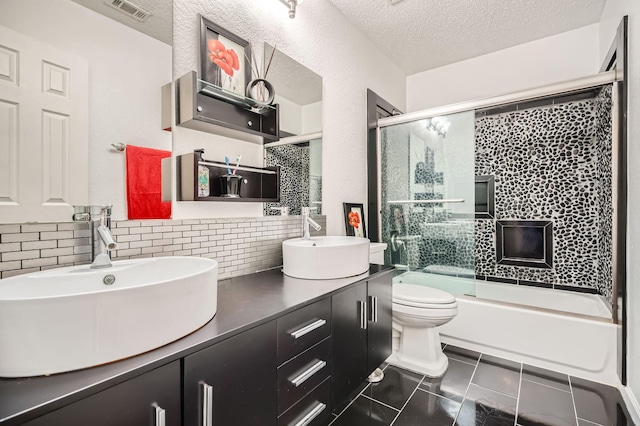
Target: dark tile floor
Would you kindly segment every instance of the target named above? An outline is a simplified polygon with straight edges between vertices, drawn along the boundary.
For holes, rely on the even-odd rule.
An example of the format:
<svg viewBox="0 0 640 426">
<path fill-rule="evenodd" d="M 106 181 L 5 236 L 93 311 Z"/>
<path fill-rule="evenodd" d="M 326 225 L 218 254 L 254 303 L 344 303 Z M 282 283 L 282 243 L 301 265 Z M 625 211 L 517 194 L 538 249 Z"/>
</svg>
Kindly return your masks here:
<svg viewBox="0 0 640 426">
<path fill-rule="evenodd" d="M 449 358 L 449 368 L 443 377 L 434 379 L 390 365 L 384 365 L 385 378 L 380 383 L 368 385 L 332 422 L 330 426 L 416 426 L 420 425 L 447 426 L 473 426 L 477 425 L 494 426 L 619 426 L 632 425 L 627 419 L 619 391 L 615 388 L 531 366 L 447 345 L 444 350 Z"/>
</svg>

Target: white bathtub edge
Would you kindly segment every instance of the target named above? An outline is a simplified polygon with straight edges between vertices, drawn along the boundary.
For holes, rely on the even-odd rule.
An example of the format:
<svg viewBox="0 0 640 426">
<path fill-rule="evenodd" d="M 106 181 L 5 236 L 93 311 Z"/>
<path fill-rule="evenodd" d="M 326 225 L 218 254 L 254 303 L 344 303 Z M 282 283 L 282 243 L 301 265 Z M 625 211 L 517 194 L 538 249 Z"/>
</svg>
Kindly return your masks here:
<svg viewBox="0 0 640 426">
<path fill-rule="evenodd" d="M 640 404 L 633 393 L 629 387 L 620 384 L 618 387 L 622 396 L 624 402 L 631 417 L 632 422 L 637 425 L 640 425 Z"/>
<path fill-rule="evenodd" d="M 618 383 L 615 354 L 616 325 L 550 313 L 536 311 L 510 306 L 505 306 L 484 301 L 458 298 L 459 315 L 446 325 L 439 327 L 442 342 L 511 360 L 567 374 L 573 376 L 617 387 Z M 543 326 L 542 332 L 531 332 L 531 324 Z"/>
</svg>

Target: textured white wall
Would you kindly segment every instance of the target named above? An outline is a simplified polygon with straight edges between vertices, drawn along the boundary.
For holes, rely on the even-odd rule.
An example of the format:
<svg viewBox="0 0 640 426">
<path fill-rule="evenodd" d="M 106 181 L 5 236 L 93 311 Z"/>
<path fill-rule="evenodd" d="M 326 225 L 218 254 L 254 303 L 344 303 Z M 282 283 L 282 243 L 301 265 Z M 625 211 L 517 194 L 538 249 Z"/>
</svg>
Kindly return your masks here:
<svg viewBox="0 0 640 426">
<path fill-rule="evenodd" d="M 274 46 L 323 78 L 323 213 L 327 215 L 327 234 L 343 235 L 342 202 L 366 202 L 366 89 L 370 88 L 400 108 L 405 106 L 405 75 L 394 65 L 328 1 L 309 0 L 300 5 L 295 19 L 288 19 L 286 8 L 277 0 L 220 0 L 205 2 L 194 0 L 174 0 L 174 76 L 177 77 L 197 68 L 198 46 L 198 13 L 245 39 L 251 40 L 254 46 L 261 46 L 264 41 Z M 210 158 L 208 147 L 234 152 L 242 149 L 256 154 L 247 159 L 258 165 L 262 164 L 261 146 L 244 142 L 224 140 L 213 135 L 196 136 L 194 131 L 177 128 L 174 132 L 174 154 L 188 152 L 206 143 L 206 156 Z M 207 206 L 196 206 L 191 203 L 179 203 L 174 208 L 175 218 L 224 216 L 228 215 L 262 215 L 262 205 L 249 203 L 199 203 Z M 260 62 L 262 54 L 260 50 L 258 57 Z"/>
<path fill-rule="evenodd" d="M 627 282 L 628 300 L 627 304 L 628 342 L 628 386 L 635 396 L 636 402 L 640 401 L 640 265 L 637 260 L 640 256 L 640 200 L 636 195 L 635 189 L 640 185 L 640 147 L 638 143 L 640 139 L 640 2 L 636 0 L 608 0 L 601 19 L 600 46 L 600 57 L 604 58 L 616 34 L 617 27 L 624 15 L 629 15 L 629 89 L 628 118 L 629 122 L 628 145 L 628 181 L 629 191 L 628 202 L 627 261 Z"/>
<path fill-rule="evenodd" d="M 411 112 L 464 101 L 494 96 L 536 87 L 593 74 L 599 72 L 598 23 L 582 28 L 520 45 L 413 75 L 407 76 L 407 111 Z"/>
<path fill-rule="evenodd" d="M 125 164 L 125 155 L 111 149 L 110 143 L 122 143 L 171 150 L 171 133 L 161 130 L 161 86 L 171 81 L 171 47 L 68 0 L 1 0 L 0 24 L 85 58 L 89 64 L 89 202 L 96 204 L 114 203 L 114 219 L 126 219 Z"/>
</svg>

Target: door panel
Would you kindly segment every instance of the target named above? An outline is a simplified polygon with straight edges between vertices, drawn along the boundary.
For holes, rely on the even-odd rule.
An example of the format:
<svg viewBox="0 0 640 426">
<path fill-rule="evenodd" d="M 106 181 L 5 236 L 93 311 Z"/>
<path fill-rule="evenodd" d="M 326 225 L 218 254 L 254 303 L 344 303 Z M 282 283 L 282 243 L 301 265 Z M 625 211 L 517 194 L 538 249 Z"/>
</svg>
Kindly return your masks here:
<svg viewBox="0 0 640 426">
<path fill-rule="evenodd" d="M 366 301 L 367 295 L 367 286 L 366 281 L 332 296 L 332 333 L 333 355 L 332 384 L 332 407 L 334 411 L 341 409 L 358 387 L 367 378 L 367 330 L 362 327 L 362 303 Z"/>
<path fill-rule="evenodd" d="M 58 49 L 52 46 L 4 27 L 0 25 L 0 158 L 0 210 L 3 222 L 49 221 L 69 221 L 73 212 L 72 204 L 88 204 L 88 64 L 85 59 Z"/>
</svg>

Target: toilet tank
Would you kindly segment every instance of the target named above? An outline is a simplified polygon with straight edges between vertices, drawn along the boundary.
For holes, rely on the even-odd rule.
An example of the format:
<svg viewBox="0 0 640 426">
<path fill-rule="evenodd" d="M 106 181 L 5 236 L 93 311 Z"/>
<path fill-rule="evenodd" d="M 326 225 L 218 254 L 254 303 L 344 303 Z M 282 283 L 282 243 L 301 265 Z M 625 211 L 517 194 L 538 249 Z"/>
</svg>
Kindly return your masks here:
<svg viewBox="0 0 640 426">
<path fill-rule="evenodd" d="M 384 265 L 384 251 L 387 247 L 387 243 L 380 243 L 370 242 L 370 263 L 375 264 Z"/>
</svg>

